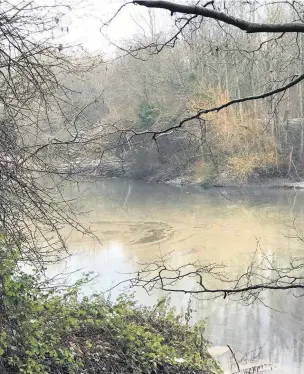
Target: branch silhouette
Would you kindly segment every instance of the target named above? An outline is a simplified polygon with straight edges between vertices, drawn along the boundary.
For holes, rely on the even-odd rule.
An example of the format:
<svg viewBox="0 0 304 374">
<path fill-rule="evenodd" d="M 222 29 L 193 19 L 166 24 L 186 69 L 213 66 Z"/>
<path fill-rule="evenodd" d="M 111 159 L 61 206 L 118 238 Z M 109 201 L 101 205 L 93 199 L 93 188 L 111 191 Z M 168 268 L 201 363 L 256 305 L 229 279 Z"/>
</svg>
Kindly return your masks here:
<svg viewBox="0 0 304 374">
<path fill-rule="evenodd" d="M 237 18 L 222 12 L 208 8 L 205 6 L 189 5 L 179 4 L 167 1 L 141 0 L 135 0 L 132 2 L 136 5 L 152 8 L 156 8 L 168 10 L 172 13 L 170 14 L 179 13 L 197 15 L 223 22 L 236 27 L 248 33 L 259 33 L 263 32 L 270 33 L 277 33 L 304 32 L 304 23 L 297 22 L 295 23 L 281 23 L 273 24 L 249 22 L 240 18 Z"/>
</svg>

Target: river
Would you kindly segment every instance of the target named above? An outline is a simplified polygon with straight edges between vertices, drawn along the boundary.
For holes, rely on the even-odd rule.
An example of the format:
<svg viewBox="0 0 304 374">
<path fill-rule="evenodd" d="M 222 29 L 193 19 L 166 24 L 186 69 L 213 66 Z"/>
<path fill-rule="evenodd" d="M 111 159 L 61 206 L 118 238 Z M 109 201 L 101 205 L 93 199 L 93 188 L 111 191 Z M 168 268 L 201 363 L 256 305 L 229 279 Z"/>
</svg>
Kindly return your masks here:
<svg viewBox="0 0 304 374">
<path fill-rule="evenodd" d="M 253 189 L 207 189 L 149 184 L 143 182 L 115 179 L 103 179 L 86 182 L 69 184 L 64 190 L 67 197 L 79 196 L 80 221 L 92 229 L 101 242 L 73 231 L 68 241 L 73 256 L 63 264 L 54 266 L 51 271 L 55 273 L 64 270 L 73 271 L 79 269 L 96 272 L 100 276 L 93 282 L 88 292 L 105 290 L 127 277 L 126 273 L 138 270 L 141 263 L 151 261 L 161 254 L 173 253 L 174 265 L 198 261 L 202 263 L 214 262 L 226 264 L 231 274 L 244 270 L 248 264 L 259 243 L 260 248 L 279 264 L 285 263 L 291 255 L 302 255 L 304 248 L 304 243 L 288 237 L 288 227 L 294 220 L 298 229 L 304 228 L 304 192 L 297 190 Z M 286 292 L 266 293 L 263 302 L 269 307 L 257 302 L 249 307 L 223 298 L 211 301 L 192 300 L 195 318 L 206 320 L 206 338 L 212 343 L 214 351 L 228 373 L 237 370 L 231 368 L 232 359 L 226 344 L 231 346 L 242 366 L 264 365 L 274 374 L 290 373 L 295 374 L 304 373 L 303 353 L 304 331 L 303 298 L 296 298 Z M 149 297 L 143 290 L 137 290 L 136 295 L 140 303 L 152 305 L 162 294 L 159 290 Z M 171 302 L 178 309 L 187 307 L 188 295 L 172 293 Z M 123 289 L 118 287 L 111 292 L 114 297 Z"/>
</svg>

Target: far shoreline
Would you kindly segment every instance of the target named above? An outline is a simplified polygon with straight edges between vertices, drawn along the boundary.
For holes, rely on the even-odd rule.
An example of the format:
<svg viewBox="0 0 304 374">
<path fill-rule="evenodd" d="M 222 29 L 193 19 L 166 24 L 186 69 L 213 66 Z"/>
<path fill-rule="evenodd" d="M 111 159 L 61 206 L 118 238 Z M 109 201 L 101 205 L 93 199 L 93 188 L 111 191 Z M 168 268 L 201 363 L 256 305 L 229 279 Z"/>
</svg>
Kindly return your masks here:
<svg viewBox="0 0 304 374">
<path fill-rule="evenodd" d="M 293 189 L 304 190 L 304 180 L 298 181 L 293 181 L 289 179 L 280 178 L 259 180 L 261 181 L 237 182 L 226 183 L 216 182 L 196 183 L 188 180 L 184 178 L 178 178 L 162 182 L 155 182 L 158 184 L 165 184 L 173 186 L 195 187 L 199 187 L 203 189 L 223 188 L 227 189 L 232 188 L 246 188 L 277 189 Z"/>
</svg>

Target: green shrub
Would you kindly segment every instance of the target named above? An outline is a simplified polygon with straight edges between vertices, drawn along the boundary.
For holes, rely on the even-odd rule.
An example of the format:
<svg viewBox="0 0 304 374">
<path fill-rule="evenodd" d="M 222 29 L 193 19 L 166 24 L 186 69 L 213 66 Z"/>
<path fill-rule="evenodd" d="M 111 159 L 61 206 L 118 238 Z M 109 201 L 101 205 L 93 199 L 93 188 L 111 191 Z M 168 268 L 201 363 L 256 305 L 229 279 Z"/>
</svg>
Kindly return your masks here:
<svg viewBox="0 0 304 374">
<path fill-rule="evenodd" d="M 30 275 L 20 271 L 17 265 L 18 251 L 13 251 L 7 256 L 7 250 L 1 249 L 2 260 L 0 266 L 0 296 L 1 300 L 0 321 L 0 373 L 44 374 L 49 373 L 68 374 L 111 373 L 152 373 L 163 372 L 164 368 L 170 373 L 221 373 L 219 367 L 207 352 L 207 343 L 203 337 L 204 323 L 190 325 L 188 315 L 183 314 L 177 315 L 167 307 L 167 303 L 160 303 L 155 308 L 138 307 L 130 297 L 121 296 L 114 304 L 100 296 L 80 297 L 80 289 L 86 280 L 80 281 L 70 288 L 60 289 L 45 281 L 36 273 Z"/>
<path fill-rule="evenodd" d="M 137 124 L 136 129 L 138 131 L 145 131 L 151 128 L 156 121 L 160 114 L 160 112 L 159 108 L 155 105 L 147 102 L 143 102 L 140 106 L 139 111 Z"/>
</svg>

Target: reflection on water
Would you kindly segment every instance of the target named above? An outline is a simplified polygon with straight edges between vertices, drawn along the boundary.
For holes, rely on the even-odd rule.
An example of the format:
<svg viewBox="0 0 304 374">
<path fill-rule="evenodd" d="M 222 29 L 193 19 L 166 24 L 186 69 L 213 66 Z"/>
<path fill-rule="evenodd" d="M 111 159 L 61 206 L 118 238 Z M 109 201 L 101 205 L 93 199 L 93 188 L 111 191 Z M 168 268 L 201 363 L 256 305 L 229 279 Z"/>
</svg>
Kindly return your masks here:
<svg viewBox="0 0 304 374">
<path fill-rule="evenodd" d="M 90 270 L 100 274 L 98 280 L 91 286 L 92 290 L 106 289 L 127 277 L 126 273 L 136 271 L 141 263 L 148 261 L 160 255 L 174 251 L 172 262 L 177 265 L 195 261 L 226 263 L 232 273 L 242 271 L 248 263 L 259 242 L 263 251 L 272 256 L 279 265 L 287 261 L 290 255 L 300 255 L 303 250 L 303 243 L 286 237 L 288 227 L 295 218 L 298 229 L 304 226 L 304 192 L 287 190 L 254 189 L 206 190 L 195 188 L 183 188 L 149 184 L 131 181 L 113 179 L 96 181 L 81 184 L 82 197 L 79 203 L 81 211 L 89 211 L 78 218 L 84 223 L 89 225 L 101 240 L 102 244 L 90 238 L 84 238 L 76 232 L 69 238 L 69 245 L 75 254 L 65 265 L 55 267 L 52 271 L 57 272 L 64 266 L 70 271 L 78 269 Z M 193 307 L 196 311 L 196 317 L 207 319 L 206 336 L 214 345 L 224 347 L 228 344 L 234 349 L 239 359 L 244 356 L 243 362 L 272 365 L 272 373 L 304 373 L 303 359 L 304 329 L 303 312 L 304 300 L 285 293 L 265 293 L 265 307 L 262 303 L 246 306 L 221 299 L 210 301 L 193 301 Z M 141 303 L 151 304 L 162 295 L 159 292 L 150 297 L 140 290 L 136 294 Z M 189 299 L 184 295 L 172 294 L 172 302 L 177 308 L 186 307 Z M 231 357 L 226 348 L 221 350 L 220 360 L 229 368 Z M 79 193 L 79 185 L 71 185 L 66 187 L 66 196 L 73 197 Z M 115 289 L 113 293 L 114 298 L 120 290 Z"/>
</svg>

